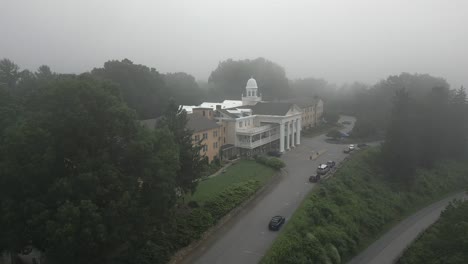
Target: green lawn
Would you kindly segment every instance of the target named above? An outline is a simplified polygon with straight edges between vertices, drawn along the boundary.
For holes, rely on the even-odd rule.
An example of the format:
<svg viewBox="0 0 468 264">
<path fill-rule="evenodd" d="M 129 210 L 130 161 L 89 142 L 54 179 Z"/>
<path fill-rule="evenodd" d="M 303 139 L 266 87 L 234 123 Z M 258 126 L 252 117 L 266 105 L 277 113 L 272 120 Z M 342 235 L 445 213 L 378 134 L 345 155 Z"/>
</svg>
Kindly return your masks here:
<svg viewBox="0 0 468 264">
<path fill-rule="evenodd" d="M 202 203 L 222 192 L 226 188 L 235 184 L 245 182 L 249 180 L 258 180 L 262 185 L 272 176 L 277 172 L 274 169 L 258 163 L 252 160 L 242 160 L 230 166 L 225 173 L 222 173 L 215 177 L 199 182 L 197 189 L 193 196 L 187 200 L 193 200 Z"/>
</svg>

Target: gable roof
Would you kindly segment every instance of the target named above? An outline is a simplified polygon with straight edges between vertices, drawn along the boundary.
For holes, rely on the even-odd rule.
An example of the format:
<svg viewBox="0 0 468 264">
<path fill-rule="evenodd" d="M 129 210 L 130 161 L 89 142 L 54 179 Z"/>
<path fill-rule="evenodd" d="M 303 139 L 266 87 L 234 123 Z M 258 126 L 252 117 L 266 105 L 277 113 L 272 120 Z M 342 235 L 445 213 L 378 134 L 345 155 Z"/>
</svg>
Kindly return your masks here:
<svg viewBox="0 0 468 264">
<path fill-rule="evenodd" d="M 195 132 L 198 132 L 216 128 L 221 126 L 215 122 L 215 121 L 201 116 L 191 114 L 187 115 L 188 118 L 187 127 Z"/>
<path fill-rule="evenodd" d="M 236 115 L 231 113 L 224 109 L 218 109 L 217 111 L 224 114 L 225 115 L 231 118 L 237 118 L 237 117 Z"/>
<path fill-rule="evenodd" d="M 256 115 L 270 115 L 285 116 L 291 108 L 293 104 L 292 103 L 278 102 L 260 102 L 258 103 L 252 107 L 253 114 Z"/>
</svg>

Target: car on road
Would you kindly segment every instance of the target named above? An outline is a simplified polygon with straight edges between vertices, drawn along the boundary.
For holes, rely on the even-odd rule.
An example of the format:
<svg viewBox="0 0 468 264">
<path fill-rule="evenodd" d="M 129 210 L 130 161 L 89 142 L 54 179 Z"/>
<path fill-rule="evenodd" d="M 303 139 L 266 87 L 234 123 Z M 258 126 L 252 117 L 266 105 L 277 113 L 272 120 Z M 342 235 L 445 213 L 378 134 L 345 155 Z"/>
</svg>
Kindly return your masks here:
<svg viewBox="0 0 468 264">
<path fill-rule="evenodd" d="M 319 182 L 321 178 L 320 174 L 314 174 L 316 175 L 311 175 L 309 178 L 309 182 L 314 183 Z"/>
<path fill-rule="evenodd" d="M 267 154 L 270 156 L 279 157 L 283 154 L 282 153 L 276 150 L 274 151 L 269 151 Z"/>
<path fill-rule="evenodd" d="M 351 121 L 343 121 L 342 124 L 347 125 L 351 124 Z"/>
<path fill-rule="evenodd" d="M 359 143 L 361 144 L 357 144 L 357 147 L 363 149 L 361 148 L 365 148 L 369 146 L 365 143 Z"/>
<path fill-rule="evenodd" d="M 269 228 L 269 230 L 276 231 L 278 231 L 285 222 L 285 217 L 278 215 L 276 216 L 274 216 L 270 221 L 268 226 Z"/>
<path fill-rule="evenodd" d="M 355 145 L 354 144 L 350 144 L 352 145 L 348 145 L 350 146 L 348 147 L 350 151 L 356 150 L 355 149 Z"/>
<path fill-rule="evenodd" d="M 330 169 L 330 167 L 326 164 L 320 164 L 318 167 L 316 173 L 317 171 L 317 174 L 321 175 L 325 175 Z"/>
<path fill-rule="evenodd" d="M 346 153 L 347 154 L 351 152 L 352 151 L 348 148 L 350 147 L 346 147 L 343 151 L 343 153 Z"/>
<path fill-rule="evenodd" d="M 328 165 L 330 169 L 334 167 L 335 167 L 336 164 L 335 161 L 329 160 L 331 161 L 327 161 L 327 165 Z"/>
</svg>

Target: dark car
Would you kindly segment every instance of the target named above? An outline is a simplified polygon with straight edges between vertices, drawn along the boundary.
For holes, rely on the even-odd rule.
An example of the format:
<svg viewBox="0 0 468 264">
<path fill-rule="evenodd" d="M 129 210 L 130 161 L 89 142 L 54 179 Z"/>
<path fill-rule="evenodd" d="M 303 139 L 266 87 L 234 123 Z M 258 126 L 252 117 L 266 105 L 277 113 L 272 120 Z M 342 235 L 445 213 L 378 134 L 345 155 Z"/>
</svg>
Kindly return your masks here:
<svg viewBox="0 0 468 264">
<path fill-rule="evenodd" d="M 317 174 L 321 175 L 325 175 L 330 169 L 330 167 L 326 164 L 320 164 L 318 167 L 316 173 L 317 171 Z"/>
<path fill-rule="evenodd" d="M 359 143 L 361 144 L 357 144 L 357 147 L 363 149 L 361 148 L 365 148 L 369 146 L 365 143 Z"/>
<path fill-rule="evenodd" d="M 309 182 L 314 183 L 319 182 L 321 178 L 321 175 L 319 174 L 315 174 L 317 175 L 313 175 L 309 177 Z"/>
<path fill-rule="evenodd" d="M 283 154 L 282 153 L 278 151 L 269 151 L 267 154 L 270 156 L 279 157 Z"/>
<path fill-rule="evenodd" d="M 271 230 L 276 231 L 280 229 L 280 228 L 285 222 L 285 217 L 281 216 L 274 216 L 270 221 L 268 226 L 270 231 Z"/>
<path fill-rule="evenodd" d="M 351 152 L 352 151 L 348 148 L 345 148 L 343 151 L 343 153 L 347 153 L 346 154 Z"/>
<path fill-rule="evenodd" d="M 335 167 L 336 164 L 335 161 L 330 161 L 332 160 L 328 161 L 327 160 L 327 164 L 329 168 L 331 168 Z"/>
</svg>

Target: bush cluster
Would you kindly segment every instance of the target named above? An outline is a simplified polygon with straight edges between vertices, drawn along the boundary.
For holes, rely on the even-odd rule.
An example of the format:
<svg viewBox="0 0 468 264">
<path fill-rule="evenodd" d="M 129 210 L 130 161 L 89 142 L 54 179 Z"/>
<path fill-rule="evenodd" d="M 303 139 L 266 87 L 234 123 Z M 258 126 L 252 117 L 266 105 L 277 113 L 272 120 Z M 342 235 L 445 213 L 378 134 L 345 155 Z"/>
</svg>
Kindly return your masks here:
<svg viewBox="0 0 468 264">
<path fill-rule="evenodd" d="M 380 153 L 377 149 L 370 149 L 357 155 L 338 170 L 335 176 L 318 187 L 317 191 L 310 194 L 305 200 L 290 222 L 264 258 L 261 263 L 341 263 L 355 255 L 359 248 L 367 240 L 376 236 L 385 226 L 415 207 L 442 195 L 458 189 L 467 183 L 468 166 L 460 162 L 445 162 L 437 164 L 432 170 L 417 170 L 415 177 L 416 183 L 412 189 L 390 184 L 380 171 L 377 158 Z"/>
<path fill-rule="evenodd" d="M 265 156 L 256 156 L 255 159 L 257 162 L 270 167 L 276 170 L 280 170 L 280 169 L 285 167 L 285 163 L 281 160 L 277 158 L 271 157 L 273 158 L 269 158 Z"/>
</svg>

